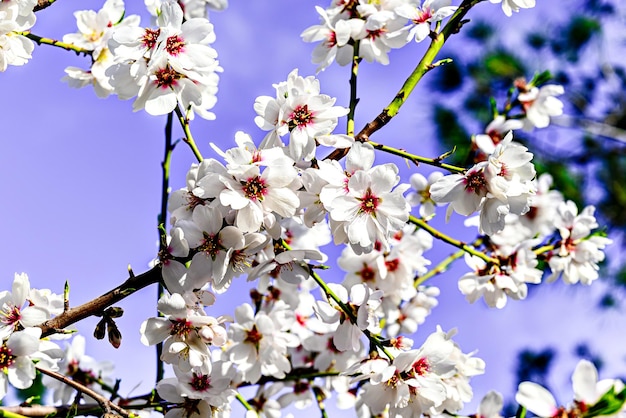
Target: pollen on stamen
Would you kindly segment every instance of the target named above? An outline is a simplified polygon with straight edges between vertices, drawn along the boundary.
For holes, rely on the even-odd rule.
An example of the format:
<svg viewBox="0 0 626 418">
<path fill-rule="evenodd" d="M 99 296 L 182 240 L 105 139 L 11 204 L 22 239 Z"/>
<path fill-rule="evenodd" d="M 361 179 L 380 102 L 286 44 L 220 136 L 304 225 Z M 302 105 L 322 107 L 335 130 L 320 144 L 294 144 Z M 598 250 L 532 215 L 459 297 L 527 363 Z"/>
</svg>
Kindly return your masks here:
<svg viewBox="0 0 626 418">
<path fill-rule="evenodd" d="M 154 29 L 154 30 L 146 27 L 144 35 L 142 38 L 142 44 L 145 48 L 150 49 L 154 48 L 157 42 L 157 40 L 160 34 L 160 29 Z"/>
<path fill-rule="evenodd" d="M 376 209 L 381 199 L 373 195 L 372 190 L 368 189 L 363 197 L 359 199 L 361 201 L 360 208 L 360 212 L 365 212 L 363 213 L 370 214 L 375 213 Z"/>
<path fill-rule="evenodd" d="M 261 177 L 257 176 L 256 177 L 250 178 L 246 181 L 241 182 L 242 186 L 242 190 L 247 198 L 253 200 L 262 200 L 267 192 L 267 187 L 264 181 Z"/>
<path fill-rule="evenodd" d="M 4 371 L 14 364 L 15 355 L 14 357 L 12 354 L 12 350 L 10 349 L 5 345 L 1 346 L 0 347 L 0 372 Z"/>
<path fill-rule="evenodd" d="M 178 35 L 174 35 L 176 36 L 171 36 L 167 38 L 166 43 L 166 48 L 165 48 L 169 55 L 176 56 L 184 51 L 185 42 L 183 38 Z"/>
<path fill-rule="evenodd" d="M 297 128 L 305 127 L 312 122 L 314 117 L 313 112 L 308 109 L 308 105 L 301 105 L 296 107 L 289 117 L 289 126 L 290 130 Z"/>
<path fill-rule="evenodd" d="M 182 78 L 183 76 L 172 68 L 168 66 L 168 67 L 160 69 L 155 72 L 156 79 L 155 82 L 157 87 L 164 88 L 168 88 L 177 85 L 177 80 Z"/>
<path fill-rule="evenodd" d="M 487 183 L 482 172 L 475 172 L 468 174 L 465 180 L 465 191 L 472 192 L 478 194 L 486 188 Z"/>
<path fill-rule="evenodd" d="M 202 374 L 198 374 L 194 372 L 192 379 L 189 383 L 191 387 L 195 390 L 199 392 L 203 392 L 211 388 L 211 380 L 209 375 Z"/>
</svg>

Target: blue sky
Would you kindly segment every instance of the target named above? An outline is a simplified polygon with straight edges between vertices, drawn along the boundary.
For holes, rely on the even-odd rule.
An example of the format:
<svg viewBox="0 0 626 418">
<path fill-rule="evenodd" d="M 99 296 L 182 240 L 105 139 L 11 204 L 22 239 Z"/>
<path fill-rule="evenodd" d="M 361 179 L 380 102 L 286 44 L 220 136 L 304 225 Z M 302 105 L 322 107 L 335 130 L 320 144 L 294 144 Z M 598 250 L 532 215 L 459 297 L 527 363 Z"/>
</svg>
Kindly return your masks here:
<svg viewBox="0 0 626 418">
<path fill-rule="evenodd" d="M 0 227 L 5 235 L 0 244 L 0 288 L 9 289 L 15 272 L 27 272 L 33 287 L 48 288 L 61 294 L 65 280 L 70 282 L 73 307 L 116 286 L 124 279 L 129 263 L 137 274 L 146 270 L 157 249 L 157 217 L 160 195 L 160 162 L 162 158 L 165 117 L 154 117 L 142 112 L 132 113 L 132 104 L 113 97 L 100 101 L 90 88 L 75 91 L 60 81 L 67 65 L 86 66 L 89 59 L 44 45 L 36 48 L 32 62 L 23 67 L 12 67 L 0 75 L 0 88 L 3 100 L 0 164 L 0 184 L 5 196 L 0 214 Z M 489 388 L 512 393 L 516 351 L 525 347 L 541 349 L 548 345 L 561 348 L 552 382 L 567 403 L 569 380 L 575 361 L 570 349 L 579 342 L 589 342 L 592 350 L 606 357 L 608 376 L 626 375 L 624 360 L 624 312 L 598 313 L 594 306 L 602 292 L 599 283 L 591 288 L 567 288 L 558 284 L 540 286 L 526 303 L 511 301 L 503 311 L 488 309 L 481 301 L 470 306 L 456 288 L 456 279 L 467 270 L 461 261 L 456 268 L 432 281 L 443 290 L 439 306 L 415 337 L 417 345 L 439 324 L 445 329 L 458 328 L 457 341 L 465 352 L 478 350 L 477 355 L 487 361 L 487 374 L 475 379 L 476 402 Z M 233 2 L 227 11 L 210 15 L 217 34 L 216 47 L 222 68 L 215 121 L 194 120 L 192 130 L 204 157 L 215 157 L 207 143 L 214 142 L 225 148 L 232 145 L 235 132 L 244 129 L 258 143 L 264 135 L 254 124 L 253 102 L 258 95 L 274 95 L 272 84 L 283 81 L 291 70 L 298 67 L 301 75 L 313 75 L 316 67 L 309 59 L 314 45 L 301 42 L 298 33 L 319 20 L 311 0 L 256 0 L 252 2 Z M 97 319 L 87 319 L 77 327 L 87 338 L 88 354 L 115 362 L 118 376 L 122 378 L 122 393 L 138 394 L 150 389 L 154 378 L 154 350 L 139 343 L 139 325 L 155 311 L 156 288 L 145 289 L 120 303 L 126 313 L 118 322 L 124 338 L 120 351 L 90 338 Z M 360 98 L 356 121 L 357 129 L 373 118 L 388 103 L 420 57 L 425 45 L 411 45 L 392 53 L 390 66 L 362 65 L 359 79 Z M 393 122 L 373 139 L 429 156 L 437 155 L 433 145 L 424 141 L 435 136 L 429 121 L 428 77 Z M 76 31 L 73 10 L 102 7 L 99 1 L 64 0 L 39 13 L 33 34 L 60 39 L 64 33 Z M 319 75 L 323 93 L 338 97 L 337 104 L 347 106 L 349 69 L 333 66 Z M 507 19 L 496 5 L 484 4 L 477 7 L 503 26 L 525 25 L 524 15 L 543 16 L 545 5 Z M 175 151 L 172 166 L 172 189 L 181 188 L 193 156 L 182 144 Z M 247 295 L 244 279 L 240 292 L 232 291 L 222 296 L 218 305 L 232 310 L 239 294 Z M 149 25 L 141 4 L 129 4 L 127 14 L 143 13 L 142 24 Z M 438 251 L 425 254 L 437 260 L 454 251 L 440 244 Z M 406 180 L 411 172 L 403 162 L 396 160 Z M 457 218 L 453 228 L 471 239 L 471 231 L 463 231 Z M 336 270 L 333 281 L 341 281 L 343 274 Z M 214 314 L 230 313 L 215 309 Z"/>
</svg>

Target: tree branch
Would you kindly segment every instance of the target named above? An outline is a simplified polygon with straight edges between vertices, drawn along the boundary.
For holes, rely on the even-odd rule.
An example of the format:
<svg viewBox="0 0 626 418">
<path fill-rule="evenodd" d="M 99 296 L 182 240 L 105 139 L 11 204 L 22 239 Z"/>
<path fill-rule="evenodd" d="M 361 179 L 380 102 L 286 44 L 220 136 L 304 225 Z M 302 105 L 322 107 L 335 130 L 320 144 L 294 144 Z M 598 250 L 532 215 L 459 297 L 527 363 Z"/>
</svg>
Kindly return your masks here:
<svg viewBox="0 0 626 418">
<path fill-rule="evenodd" d="M 69 309 L 57 316 L 39 325 L 42 330 L 42 337 L 51 335 L 68 326 L 88 317 L 101 313 L 105 309 L 139 290 L 152 284 L 158 283 L 161 279 L 161 266 L 157 265 L 150 270 L 137 276 L 133 274 L 121 285 L 90 301 L 77 307 Z"/>
<path fill-rule="evenodd" d="M 77 382 L 62 374 L 42 368 L 37 368 L 41 373 L 51 377 L 64 383 L 80 392 L 89 396 L 95 400 L 105 412 L 109 412 L 112 410 L 126 418 L 130 418 L 131 414 L 123 408 L 114 403 L 93 390 Z"/>
<path fill-rule="evenodd" d="M 38 0 L 37 4 L 36 5 L 33 10 L 35 12 L 37 12 L 46 8 L 53 4 L 56 1 L 54 0 Z"/>
<path fill-rule="evenodd" d="M 388 106 L 373 120 L 365 125 L 365 127 L 355 136 L 355 140 L 362 142 L 368 141 L 371 134 L 379 130 L 384 126 L 398 113 L 400 108 L 426 73 L 434 68 L 433 62 L 439 52 L 448 38 L 452 35 L 459 32 L 461 28 L 466 21 L 463 18 L 471 8 L 483 0 L 464 0 L 457 10 L 452 16 L 440 33 L 432 33 L 432 41 L 424 55 L 402 86 Z M 349 149 L 336 149 L 324 159 L 331 159 L 338 160 L 344 157 L 347 153 Z"/>
</svg>

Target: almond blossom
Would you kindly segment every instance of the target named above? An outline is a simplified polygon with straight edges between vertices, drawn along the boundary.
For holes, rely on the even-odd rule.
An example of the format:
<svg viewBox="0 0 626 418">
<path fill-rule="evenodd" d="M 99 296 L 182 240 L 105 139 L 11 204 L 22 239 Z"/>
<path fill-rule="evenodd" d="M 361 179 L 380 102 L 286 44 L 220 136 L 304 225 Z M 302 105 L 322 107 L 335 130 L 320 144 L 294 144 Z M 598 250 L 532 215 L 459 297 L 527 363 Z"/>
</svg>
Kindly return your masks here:
<svg viewBox="0 0 626 418">
<path fill-rule="evenodd" d="M 595 206 L 586 206 L 579 215 L 577 206 L 571 201 L 561 203 L 558 207 L 555 225 L 559 231 L 561 239 L 556 249 L 548 255 L 548 262 L 552 273 L 547 280 L 553 281 L 561 277 L 566 284 L 574 284 L 580 282 L 585 285 L 589 285 L 598 278 L 599 262 L 603 261 L 605 256 L 602 250 L 613 241 L 608 238 L 595 234 L 591 231 L 599 226 L 594 215 Z"/>
<path fill-rule="evenodd" d="M 531 8 L 535 7 L 535 0 L 488 0 L 492 3 L 502 3 L 502 9 L 505 14 L 510 17 L 512 14 L 512 12 L 518 12 L 522 8 L 526 9 L 527 8 Z"/>
<path fill-rule="evenodd" d="M 491 235 L 503 229 L 505 224 L 505 217 L 510 213 L 520 215 L 526 213 L 530 209 L 529 202 L 530 197 L 534 194 L 536 185 L 531 182 L 535 176 L 535 170 L 531 160 L 533 156 L 525 147 L 512 141 L 512 135 L 510 132 L 495 149 L 487 161 L 479 162 L 463 174 L 454 174 L 443 177 L 430 187 L 431 196 L 435 202 L 450 202 L 447 212 L 448 218 L 453 210 L 467 216 L 480 209 L 480 230 L 486 234 Z"/>
<path fill-rule="evenodd" d="M 338 122 L 338 118 L 347 114 L 349 109 L 334 105 L 336 99 L 320 93 L 319 81 L 312 77 L 304 78 L 298 75 L 298 70 L 294 69 L 288 76 L 287 81 L 274 85 L 276 92 L 276 99 L 266 95 L 258 97 L 254 106 L 257 116 L 254 122 L 263 130 L 270 131 L 262 142 L 261 147 L 283 146 L 279 138 L 289 133 L 290 139 L 287 147 L 289 156 L 296 161 L 303 159 L 309 161 L 314 157 L 317 139 L 325 142 L 323 138 L 331 134 Z"/>
<path fill-rule="evenodd" d="M 23 327 L 32 327 L 50 319 L 51 315 L 60 313 L 62 309 L 58 304 L 54 307 L 55 302 L 60 300 L 61 296 L 49 294 L 47 298 L 39 298 L 33 302 L 30 295 L 36 289 L 31 289 L 28 276 L 24 273 L 19 274 L 15 273 L 11 292 L 7 291 L 0 292 L 0 341 L 4 340 L 14 332 Z M 50 303 L 45 305 L 42 303 Z"/>
</svg>

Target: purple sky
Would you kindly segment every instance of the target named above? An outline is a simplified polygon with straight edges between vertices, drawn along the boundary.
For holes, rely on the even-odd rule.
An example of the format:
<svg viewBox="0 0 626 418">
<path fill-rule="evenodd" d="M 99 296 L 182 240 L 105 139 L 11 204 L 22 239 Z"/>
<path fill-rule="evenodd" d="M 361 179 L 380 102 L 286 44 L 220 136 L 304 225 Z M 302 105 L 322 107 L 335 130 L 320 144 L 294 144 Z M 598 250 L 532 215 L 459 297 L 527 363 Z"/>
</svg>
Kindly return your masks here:
<svg viewBox="0 0 626 418">
<path fill-rule="evenodd" d="M 0 89 L 4 103 L 1 119 L 0 185 L 4 193 L 0 224 L 5 237 L 0 244 L 0 290 L 9 289 L 15 272 L 27 272 L 33 287 L 46 288 L 62 294 L 64 280 L 69 280 L 73 307 L 118 285 L 125 277 L 128 263 L 137 274 L 146 270 L 157 249 L 157 217 L 160 195 L 160 162 L 162 157 L 165 117 L 154 117 L 142 112 L 132 113 L 132 101 L 122 102 L 115 97 L 99 100 L 90 88 L 75 90 L 60 82 L 66 65 L 87 66 L 88 59 L 47 45 L 35 49 L 33 61 L 23 67 L 11 67 L 0 75 Z M 590 288 L 544 285 L 526 302 L 510 301 L 504 310 L 488 309 L 481 301 L 470 306 L 456 288 L 457 278 L 467 270 L 461 260 L 457 268 L 431 281 L 443 290 L 439 306 L 415 337 L 417 346 L 439 323 L 446 331 L 456 326 L 460 332 L 455 339 L 466 353 L 475 349 L 487 363 L 487 374 L 475 379 L 475 403 L 491 388 L 510 394 L 514 384 L 515 357 L 518 349 L 554 346 L 561 350 L 555 364 L 552 386 L 561 390 L 559 399 L 566 403 L 570 398 L 569 379 L 574 365 L 573 346 L 583 341 L 607 360 L 606 377 L 626 375 L 624 360 L 624 312 L 598 313 L 594 306 L 602 292 L 600 283 Z M 309 62 L 313 45 L 300 42 L 299 32 L 318 21 L 314 0 L 257 0 L 248 2 L 233 1 L 227 11 L 210 15 L 217 34 L 216 48 L 223 68 L 215 121 L 194 120 L 192 130 L 204 157 L 215 157 L 207 143 L 214 142 L 224 148 L 232 146 L 236 130 L 245 130 L 259 143 L 264 134 L 254 124 L 253 102 L 258 95 L 274 95 L 272 83 L 283 81 L 294 67 L 303 75 L 312 75 L 317 67 Z M 121 394 L 140 394 L 150 389 L 154 378 L 154 350 L 139 343 L 139 325 L 155 312 L 156 288 L 147 288 L 119 303 L 127 312 L 118 322 L 124 338 L 120 351 L 90 337 L 97 320 L 88 318 L 77 327 L 87 338 L 88 355 L 116 362 L 117 376 L 123 378 Z M 357 130 L 376 115 L 388 103 L 419 58 L 426 45 L 411 45 L 392 53 L 390 66 L 362 65 L 359 83 L 361 100 L 357 112 Z M 433 146 L 425 141 L 435 136 L 429 124 L 428 76 L 392 123 L 372 139 L 405 148 L 426 156 L 436 156 Z M 39 13 L 33 34 L 60 39 L 64 33 L 76 31 L 73 10 L 101 7 L 102 2 L 64 0 Z M 332 66 L 319 76 L 323 93 L 338 97 L 337 104 L 348 106 L 348 68 Z M 185 173 L 194 160 L 191 152 L 181 144 L 174 153 L 171 185 L 174 190 L 183 186 Z M 477 7 L 505 26 L 524 25 L 523 14 L 546 15 L 546 5 L 507 19 L 497 5 L 482 4 Z M 247 295 L 245 280 L 238 280 L 242 286 L 222 295 L 214 314 L 231 313 L 239 294 Z M 438 251 L 425 254 L 437 260 L 454 251 L 437 243 Z M 403 161 L 395 160 L 406 180 L 411 173 Z M 341 281 L 343 274 L 338 271 L 326 273 L 330 281 Z M 145 15 L 139 1 L 126 12 Z M 462 238 L 471 239 L 471 230 Z M 456 222 L 454 232 L 462 229 Z"/>
</svg>

